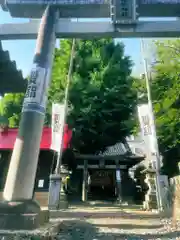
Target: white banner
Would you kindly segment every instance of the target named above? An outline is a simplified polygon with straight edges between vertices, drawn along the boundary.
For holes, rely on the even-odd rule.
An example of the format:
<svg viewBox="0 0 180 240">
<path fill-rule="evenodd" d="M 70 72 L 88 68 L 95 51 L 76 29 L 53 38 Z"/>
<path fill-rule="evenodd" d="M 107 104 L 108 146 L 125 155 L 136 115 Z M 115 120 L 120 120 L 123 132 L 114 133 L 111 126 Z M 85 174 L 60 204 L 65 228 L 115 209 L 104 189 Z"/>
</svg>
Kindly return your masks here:
<svg viewBox="0 0 180 240">
<path fill-rule="evenodd" d="M 160 161 L 160 157 L 158 147 L 156 136 L 156 131 L 153 119 L 153 113 L 152 113 L 148 104 L 143 104 L 138 106 L 138 112 L 141 130 L 142 136 L 146 146 L 147 164 L 148 162 L 147 167 L 151 166 L 155 171 L 159 171 L 160 166 L 161 165 L 157 162 Z M 168 181 L 167 176 L 156 174 L 156 185 L 157 197 L 159 204 L 159 206 L 163 206 L 164 208 L 165 200 L 166 190 L 168 185 Z"/>
<path fill-rule="evenodd" d="M 28 111 L 32 111 L 37 112 L 44 114 L 45 114 L 46 103 L 47 97 L 47 93 L 49 77 L 48 75 L 49 71 L 48 69 L 42 68 L 35 64 L 34 64 L 30 73 L 30 79 L 29 79 L 27 88 L 24 100 L 22 112 Z"/>
<path fill-rule="evenodd" d="M 138 106 L 138 113 L 140 125 L 142 136 L 145 143 L 146 149 L 146 154 L 149 161 L 151 161 L 153 169 L 154 168 L 155 168 L 157 158 L 159 153 L 158 154 L 158 150 L 155 137 L 156 137 L 154 133 L 155 129 L 155 125 L 154 127 L 153 124 L 152 114 L 150 110 L 150 108 L 148 104 L 143 104 Z"/>
<path fill-rule="evenodd" d="M 52 136 L 51 149 L 58 152 L 61 152 L 61 150 L 63 138 L 64 121 L 65 119 L 65 105 L 63 104 L 53 104 L 52 107 Z"/>
</svg>

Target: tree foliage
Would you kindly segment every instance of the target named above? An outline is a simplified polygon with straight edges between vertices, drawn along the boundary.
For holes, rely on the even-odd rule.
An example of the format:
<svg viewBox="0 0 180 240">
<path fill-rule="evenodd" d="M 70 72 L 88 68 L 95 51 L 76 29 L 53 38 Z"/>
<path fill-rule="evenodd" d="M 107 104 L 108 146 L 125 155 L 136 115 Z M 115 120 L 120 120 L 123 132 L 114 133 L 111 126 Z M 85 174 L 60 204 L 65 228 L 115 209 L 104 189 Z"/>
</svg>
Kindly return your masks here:
<svg viewBox="0 0 180 240">
<path fill-rule="evenodd" d="M 83 40 L 78 40 L 76 43 L 76 52 L 74 58 L 74 64 L 71 84 L 69 94 L 69 110 L 67 119 L 68 123 L 74 129 L 73 140 L 73 147 L 82 153 L 95 153 L 100 150 L 104 150 L 107 146 L 112 145 L 121 140 L 130 133 L 134 125 L 134 120 L 132 117 L 135 109 L 137 97 L 137 93 L 134 87 L 133 88 L 134 79 L 130 77 L 132 66 L 132 62 L 129 57 L 124 55 L 124 46 L 120 43 L 116 44 L 110 39 L 104 39 L 98 40 L 96 39 L 91 41 Z M 49 94 L 49 111 L 52 102 L 62 102 L 64 97 L 64 91 L 66 86 L 70 55 L 72 42 L 68 40 L 61 40 L 60 49 L 56 49 L 55 56 L 52 78 L 52 82 Z"/>
<path fill-rule="evenodd" d="M 0 94 L 1 96 L 7 93 L 19 93 L 24 92 L 27 86 L 27 82 L 26 79 L 23 78 L 22 73 L 21 71 L 17 70 L 16 63 L 15 61 L 11 61 L 8 50 L 7 52 L 2 49 L 2 45 L 0 40 L 0 59 L 1 59 L 0 63 L 1 81 L 0 90 Z"/>
<path fill-rule="evenodd" d="M 91 41 L 81 40 L 77 40 L 74 58 L 73 72 L 71 82 L 69 93 L 68 111 L 67 122 L 73 130 L 73 148 L 82 153 L 96 153 L 103 150 L 108 146 L 123 140 L 126 136 L 130 134 L 134 127 L 135 122 L 134 115 L 137 99 L 137 79 L 131 78 L 132 62 L 129 57 L 124 55 L 124 47 L 121 43 L 115 44 L 113 40 L 109 39 L 95 39 Z M 62 40 L 59 48 L 55 50 L 55 56 L 52 74 L 52 82 L 49 91 L 47 112 L 45 124 L 50 124 L 51 118 L 51 110 L 52 102 L 62 103 L 64 99 L 64 94 L 67 82 L 67 76 L 71 51 L 72 40 Z M 19 123 L 24 94 L 6 94 L 0 104 L 0 115 L 8 119 L 10 127 L 17 127 Z"/>
<path fill-rule="evenodd" d="M 10 94 L 7 94 L 1 99 L 0 104 L 0 115 L 1 123 L 5 123 L 9 125 L 9 127 L 18 127 L 19 125 L 20 118 L 22 106 L 24 96 L 23 92 L 21 95 L 20 93 L 16 94 L 12 93 L 13 94 L 8 93 Z"/>
<path fill-rule="evenodd" d="M 155 74 L 152 83 L 152 95 L 154 102 L 154 106 L 156 118 L 157 129 L 160 147 L 161 152 L 164 157 L 164 164 L 163 171 L 171 176 L 177 173 L 177 162 L 179 161 L 180 153 L 179 149 L 180 139 L 180 113 L 179 109 L 180 103 L 180 64 L 179 60 L 180 56 L 180 39 L 175 40 L 157 41 L 156 44 L 156 63 L 153 68 Z"/>
</svg>

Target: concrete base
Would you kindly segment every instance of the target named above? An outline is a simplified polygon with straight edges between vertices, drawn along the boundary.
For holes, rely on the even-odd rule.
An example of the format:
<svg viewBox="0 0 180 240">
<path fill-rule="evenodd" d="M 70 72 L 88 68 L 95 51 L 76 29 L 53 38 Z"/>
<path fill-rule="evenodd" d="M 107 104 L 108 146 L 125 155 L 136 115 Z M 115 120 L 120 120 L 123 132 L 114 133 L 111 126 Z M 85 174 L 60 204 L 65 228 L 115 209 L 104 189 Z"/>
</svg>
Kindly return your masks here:
<svg viewBox="0 0 180 240">
<path fill-rule="evenodd" d="M 59 221 L 61 222 L 50 222 L 44 225 L 39 228 L 31 230 L 20 230 L 22 231 L 16 230 L 11 231 L 7 230 L 0 230 L 0 235 L 1 239 L 31 239 L 46 240 L 55 239 L 57 238 L 57 234 L 64 228 L 64 226 L 63 222 Z"/>
<path fill-rule="evenodd" d="M 53 210 L 58 209 L 59 205 L 60 194 L 61 184 L 61 178 L 60 174 L 54 174 L 50 175 L 50 177 L 49 191 L 48 206 L 49 210 Z"/>
<path fill-rule="evenodd" d="M 49 191 L 48 208 L 50 210 L 67 209 L 68 207 L 68 202 L 66 193 L 64 191 L 62 180 L 63 178 L 67 176 L 67 173 L 60 172 L 62 173 L 60 174 L 54 174 L 50 175 L 50 184 Z"/>
<path fill-rule="evenodd" d="M 60 200 L 59 205 L 59 209 L 68 209 L 69 205 L 67 200 L 62 201 L 64 200 Z"/>
<path fill-rule="evenodd" d="M 46 209 L 46 211 L 41 211 L 40 207 L 36 202 L 32 201 L 17 201 L 11 202 L 5 201 L 0 203 L 0 230 L 31 230 L 35 229 L 48 222 L 49 220 L 49 213 Z"/>
<path fill-rule="evenodd" d="M 36 201 L 30 200 L 18 200 L 14 201 L 4 201 L 0 202 L 0 214 L 17 214 L 34 213 L 38 213 L 42 210 L 41 209 L 39 205 Z"/>
</svg>

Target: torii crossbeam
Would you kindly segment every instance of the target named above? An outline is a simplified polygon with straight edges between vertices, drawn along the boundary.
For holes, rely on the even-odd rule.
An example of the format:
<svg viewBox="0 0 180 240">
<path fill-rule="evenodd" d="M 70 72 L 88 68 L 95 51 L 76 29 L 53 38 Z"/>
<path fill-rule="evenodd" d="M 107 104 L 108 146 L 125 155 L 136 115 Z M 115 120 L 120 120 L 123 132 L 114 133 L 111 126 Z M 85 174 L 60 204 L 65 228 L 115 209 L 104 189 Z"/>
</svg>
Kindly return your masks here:
<svg viewBox="0 0 180 240">
<path fill-rule="evenodd" d="M 127 25 L 120 24 L 115 26 L 109 21 L 92 21 L 90 22 L 84 21 L 75 22 L 77 21 L 72 21 L 68 19 L 65 20 L 59 19 L 56 25 L 56 38 L 86 38 L 90 39 L 96 37 L 106 37 L 123 38 L 142 37 L 146 38 L 153 37 L 157 38 L 158 37 L 180 37 L 180 20 L 170 21 L 138 21 L 137 24 Z M 0 40 L 7 40 L 30 39 L 37 39 L 38 30 L 40 22 L 39 20 L 33 20 L 27 23 L 9 24 L 0 24 Z"/>
</svg>

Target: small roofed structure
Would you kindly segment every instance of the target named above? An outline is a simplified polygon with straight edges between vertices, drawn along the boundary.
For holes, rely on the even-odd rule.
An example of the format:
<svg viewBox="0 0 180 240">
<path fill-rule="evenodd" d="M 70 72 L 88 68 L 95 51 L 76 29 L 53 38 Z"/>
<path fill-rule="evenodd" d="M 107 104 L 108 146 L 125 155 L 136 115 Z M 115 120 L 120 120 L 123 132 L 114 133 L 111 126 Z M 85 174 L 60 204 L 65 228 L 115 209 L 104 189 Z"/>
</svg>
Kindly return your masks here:
<svg viewBox="0 0 180 240">
<path fill-rule="evenodd" d="M 101 199 L 106 200 L 116 200 L 117 198 L 121 198 L 124 200 L 132 198 L 132 188 L 136 186 L 133 185 L 133 181 L 129 175 L 129 169 L 136 165 L 144 160 L 144 155 L 137 155 L 133 154 L 129 146 L 126 141 L 124 141 L 108 147 L 104 152 L 100 152 L 96 155 L 86 154 L 80 154 L 76 153 L 75 156 L 77 160 L 77 167 L 76 171 L 72 174 L 71 179 L 72 188 L 77 190 L 73 193 L 72 191 L 70 194 L 73 200 L 79 196 L 79 200 L 82 199 L 83 201 L 92 200 L 97 200 Z"/>
<path fill-rule="evenodd" d="M 125 141 L 124 143 L 120 142 L 115 144 L 115 145 L 107 147 L 107 148 L 104 152 L 100 152 L 100 153 L 96 155 L 92 155 L 76 154 L 76 158 L 78 159 L 78 168 L 83 168 L 84 163 L 84 160 L 87 160 L 89 165 L 91 165 L 89 167 L 95 168 L 99 168 L 98 164 L 107 168 L 116 168 L 116 165 L 120 165 L 118 166 L 123 169 L 128 169 L 139 163 L 144 160 L 145 156 L 143 155 L 137 155 L 133 153 L 132 152 L 127 142 Z"/>
</svg>

